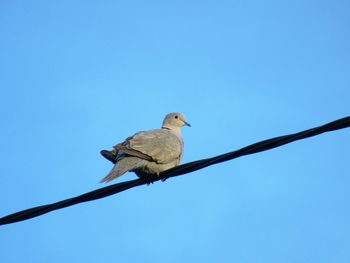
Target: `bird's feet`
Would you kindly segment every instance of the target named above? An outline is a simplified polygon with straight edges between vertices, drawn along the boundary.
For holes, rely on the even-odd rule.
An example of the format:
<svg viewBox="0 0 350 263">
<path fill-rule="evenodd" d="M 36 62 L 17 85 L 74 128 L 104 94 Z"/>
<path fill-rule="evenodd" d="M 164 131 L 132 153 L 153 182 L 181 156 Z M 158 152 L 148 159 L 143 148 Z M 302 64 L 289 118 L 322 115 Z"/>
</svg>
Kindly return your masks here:
<svg viewBox="0 0 350 263">
<path fill-rule="evenodd" d="M 151 183 L 152 185 L 157 179 L 158 178 L 153 175 L 150 175 L 146 177 L 148 187 Z"/>
</svg>

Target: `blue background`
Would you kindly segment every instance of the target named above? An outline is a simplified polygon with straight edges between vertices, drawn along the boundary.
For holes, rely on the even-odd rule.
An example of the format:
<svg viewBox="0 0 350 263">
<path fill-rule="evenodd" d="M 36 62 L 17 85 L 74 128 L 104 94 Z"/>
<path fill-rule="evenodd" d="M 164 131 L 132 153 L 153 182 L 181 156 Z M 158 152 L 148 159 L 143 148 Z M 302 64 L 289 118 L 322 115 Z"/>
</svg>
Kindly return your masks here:
<svg viewBox="0 0 350 263">
<path fill-rule="evenodd" d="M 30 1 L 3 0 L 0 4 L 0 101 L 1 123 L 0 135 L 1 181 L 0 190 L 1 216 L 23 209 L 64 199 L 101 187 L 98 182 L 111 168 L 111 164 L 99 155 L 100 149 L 109 148 L 135 132 L 159 127 L 165 114 L 174 111 L 184 112 L 193 128 L 183 128 L 185 143 L 185 162 L 213 156 L 242 147 L 257 141 L 310 128 L 350 114 L 350 3 L 341 0 L 245 1 Z M 0 262 L 254 262 L 350 262 L 349 159 L 350 131 L 345 129 L 300 141 L 269 151 L 241 158 L 149 186 L 138 187 L 114 196 L 53 212 L 27 221 L 0 227 Z M 129 173 L 118 181 L 134 179 L 136 175 Z"/>
</svg>

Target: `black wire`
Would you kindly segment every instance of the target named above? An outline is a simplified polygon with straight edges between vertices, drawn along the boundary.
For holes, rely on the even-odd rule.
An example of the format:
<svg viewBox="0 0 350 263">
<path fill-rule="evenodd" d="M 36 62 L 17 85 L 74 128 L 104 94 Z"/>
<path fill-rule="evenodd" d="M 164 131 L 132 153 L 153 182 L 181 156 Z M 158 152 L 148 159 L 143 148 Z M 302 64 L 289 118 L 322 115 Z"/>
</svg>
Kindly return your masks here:
<svg viewBox="0 0 350 263">
<path fill-rule="evenodd" d="M 57 202 L 28 209 L 11 214 L 0 218 L 0 225 L 13 223 L 25 220 L 42 215 L 51 211 L 60 209 L 80 203 L 86 202 L 106 197 L 126 190 L 138 186 L 150 183 L 155 181 L 162 180 L 192 172 L 216 164 L 237 158 L 241 156 L 252 154 L 278 147 L 295 141 L 318 135 L 322 133 L 350 127 L 350 116 L 326 124 L 321 126 L 296 133 L 288 135 L 281 136 L 255 143 L 235 151 L 234 151 L 210 158 L 195 161 L 181 165 L 163 172 L 158 176 L 160 177 L 155 176 L 152 178 L 142 178 L 119 183 L 101 188 L 78 196 Z"/>
</svg>

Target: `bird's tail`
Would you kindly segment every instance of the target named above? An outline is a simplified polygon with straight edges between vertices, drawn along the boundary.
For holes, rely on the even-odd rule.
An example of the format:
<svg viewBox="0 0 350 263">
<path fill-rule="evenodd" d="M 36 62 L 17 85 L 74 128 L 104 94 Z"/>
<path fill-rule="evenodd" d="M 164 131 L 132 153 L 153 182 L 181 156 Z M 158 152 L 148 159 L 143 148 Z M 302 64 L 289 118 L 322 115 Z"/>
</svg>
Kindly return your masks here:
<svg viewBox="0 0 350 263">
<path fill-rule="evenodd" d="M 143 166 L 143 160 L 139 158 L 135 157 L 126 157 L 119 160 L 112 169 L 100 182 L 106 182 L 106 183 L 119 177 L 126 173 L 126 172 L 135 170 L 136 169 Z"/>
<path fill-rule="evenodd" d="M 122 173 L 121 173 L 116 166 L 117 166 L 117 165 L 112 168 L 112 170 L 99 182 L 101 183 L 106 182 L 104 183 L 110 182 L 110 181 L 119 177 L 125 173 L 126 172 Z"/>
</svg>

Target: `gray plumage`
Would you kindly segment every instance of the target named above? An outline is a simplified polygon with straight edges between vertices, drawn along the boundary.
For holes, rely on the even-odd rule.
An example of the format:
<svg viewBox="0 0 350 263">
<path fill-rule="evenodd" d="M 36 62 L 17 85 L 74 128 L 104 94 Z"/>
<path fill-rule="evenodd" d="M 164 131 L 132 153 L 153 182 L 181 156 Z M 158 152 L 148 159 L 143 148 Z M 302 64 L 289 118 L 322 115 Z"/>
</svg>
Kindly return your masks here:
<svg viewBox="0 0 350 263">
<path fill-rule="evenodd" d="M 161 129 L 152 130 L 139 132 L 128 138 L 123 142 L 114 146 L 113 154 L 115 155 L 115 165 L 108 175 L 101 180 L 101 182 L 108 182 L 119 177 L 129 171 L 135 172 L 140 178 L 152 174 L 158 174 L 163 171 L 167 170 L 176 166 L 182 161 L 184 145 L 181 133 L 181 128 L 185 125 L 190 126 L 186 121 L 184 116 L 180 113 L 169 113 L 165 118 Z"/>
</svg>

